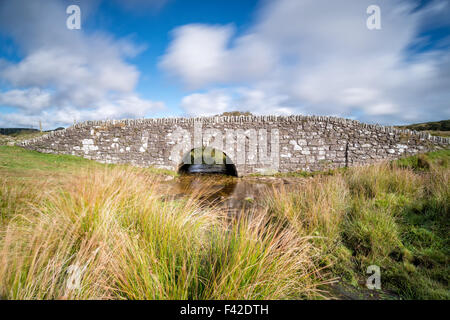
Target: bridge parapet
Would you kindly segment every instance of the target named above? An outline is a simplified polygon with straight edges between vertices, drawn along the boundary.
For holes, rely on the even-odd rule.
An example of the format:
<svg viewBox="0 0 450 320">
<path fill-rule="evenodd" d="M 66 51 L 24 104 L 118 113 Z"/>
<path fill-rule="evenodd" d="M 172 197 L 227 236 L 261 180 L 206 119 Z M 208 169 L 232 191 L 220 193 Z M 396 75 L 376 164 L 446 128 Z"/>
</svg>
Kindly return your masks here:
<svg viewBox="0 0 450 320">
<path fill-rule="evenodd" d="M 223 151 L 236 167 L 239 175 L 258 173 L 288 172 L 301 170 L 313 171 L 372 163 L 449 147 L 450 139 L 432 136 L 427 133 L 363 123 L 349 119 L 321 116 L 297 116 L 238 116 L 187 118 L 165 118 L 89 121 L 78 123 L 64 130 L 55 131 L 41 137 L 25 141 L 21 145 L 25 148 L 47 153 L 70 154 L 106 163 L 128 163 L 138 166 L 152 166 L 177 170 L 182 163 L 184 156 L 194 148 L 209 147 Z"/>
</svg>

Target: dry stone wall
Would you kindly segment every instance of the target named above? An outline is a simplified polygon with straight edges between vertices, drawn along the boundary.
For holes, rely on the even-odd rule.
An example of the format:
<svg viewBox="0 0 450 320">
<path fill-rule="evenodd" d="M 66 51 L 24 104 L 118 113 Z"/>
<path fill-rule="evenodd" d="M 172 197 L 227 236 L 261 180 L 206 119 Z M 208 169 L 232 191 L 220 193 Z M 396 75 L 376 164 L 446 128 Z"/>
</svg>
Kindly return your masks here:
<svg viewBox="0 0 450 320">
<path fill-rule="evenodd" d="M 76 124 L 64 130 L 56 131 L 41 137 L 26 141 L 21 144 L 24 148 L 46 153 L 63 154 L 70 154 L 106 163 L 129 163 L 133 165 L 146 167 L 151 166 L 177 170 L 182 163 L 182 155 L 197 146 L 212 146 L 225 152 L 236 166 L 239 175 L 258 173 L 288 172 L 301 170 L 314 171 L 349 166 L 362 165 L 449 147 L 450 139 L 431 136 L 427 133 L 398 129 L 376 125 L 370 125 L 347 119 L 315 116 L 234 116 L 228 117 L 178 118 L 127 120 L 91 121 Z M 230 143 L 224 140 L 230 137 L 230 133 L 244 134 L 244 144 L 233 150 L 229 148 Z M 251 141 L 256 137 L 258 144 L 256 154 L 251 152 Z M 200 127 L 203 133 L 198 143 L 195 132 Z M 261 161 L 262 154 L 270 155 L 269 160 Z M 174 150 L 181 145 L 178 156 L 174 156 Z M 182 138 L 180 132 L 189 133 Z M 267 140 L 262 139 L 266 133 Z M 239 161 L 243 156 L 245 161 Z"/>
</svg>

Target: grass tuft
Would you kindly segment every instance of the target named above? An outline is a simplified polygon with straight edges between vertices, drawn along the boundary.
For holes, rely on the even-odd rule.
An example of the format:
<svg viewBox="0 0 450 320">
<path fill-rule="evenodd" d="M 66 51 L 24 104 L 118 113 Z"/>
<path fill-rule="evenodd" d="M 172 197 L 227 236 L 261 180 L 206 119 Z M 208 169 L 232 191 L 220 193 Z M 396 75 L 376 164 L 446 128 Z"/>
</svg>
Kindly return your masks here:
<svg viewBox="0 0 450 320">
<path fill-rule="evenodd" d="M 444 150 L 388 163 L 317 174 L 308 178 L 292 176 L 289 185 L 273 187 L 260 200 L 246 201 L 248 205 L 234 220 L 225 215 L 218 205 L 207 202 L 213 189 L 211 183 L 188 185 L 190 194 L 181 190 L 174 196 L 161 195 L 168 172 L 122 166 L 104 165 L 70 156 L 40 154 L 13 147 L 0 147 L 0 297 L 9 299 L 323 299 L 327 285 L 338 279 L 358 289 L 364 288 L 367 267 L 374 264 L 380 266 L 383 292 L 406 299 L 450 299 L 448 288 L 450 255 L 449 224 L 450 174 L 448 168 L 449 150 Z"/>
</svg>

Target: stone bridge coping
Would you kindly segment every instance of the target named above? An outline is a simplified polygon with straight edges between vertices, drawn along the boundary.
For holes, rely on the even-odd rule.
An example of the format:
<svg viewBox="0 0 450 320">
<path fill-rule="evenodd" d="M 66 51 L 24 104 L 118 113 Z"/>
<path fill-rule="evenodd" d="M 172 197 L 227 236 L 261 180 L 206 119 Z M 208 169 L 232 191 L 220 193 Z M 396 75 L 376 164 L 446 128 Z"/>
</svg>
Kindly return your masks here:
<svg viewBox="0 0 450 320">
<path fill-rule="evenodd" d="M 199 122 L 206 123 L 240 123 L 257 122 L 261 123 L 288 122 L 321 122 L 341 124 L 350 124 L 358 126 L 362 129 L 374 130 L 380 132 L 399 134 L 404 134 L 418 136 L 419 138 L 442 144 L 450 144 L 450 138 L 433 136 L 426 132 L 406 129 L 398 129 L 392 126 L 384 126 L 377 124 L 371 124 L 363 123 L 357 120 L 328 116 L 313 116 L 297 115 L 287 116 L 266 115 L 262 116 L 223 116 L 201 117 L 158 118 L 136 119 L 110 120 L 91 120 L 78 123 L 62 130 L 52 131 L 45 135 L 28 140 L 22 141 L 20 145 L 26 145 L 51 138 L 51 137 L 64 135 L 66 131 L 80 129 L 84 127 L 101 126 L 106 126 L 122 124 L 129 126 L 147 124 L 162 124 L 191 123 Z"/>
</svg>

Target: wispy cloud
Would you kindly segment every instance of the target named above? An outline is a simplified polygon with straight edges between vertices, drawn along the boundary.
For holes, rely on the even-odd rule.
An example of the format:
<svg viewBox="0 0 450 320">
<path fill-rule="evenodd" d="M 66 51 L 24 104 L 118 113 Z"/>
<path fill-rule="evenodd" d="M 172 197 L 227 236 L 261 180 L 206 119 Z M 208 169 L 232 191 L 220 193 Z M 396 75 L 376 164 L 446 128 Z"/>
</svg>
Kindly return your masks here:
<svg viewBox="0 0 450 320">
<path fill-rule="evenodd" d="M 185 87 L 206 91 L 191 94 L 183 99 L 182 106 L 187 113 L 194 115 L 215 113 L 217 96 L 220 91 L 221 109 L 230 110 L 238 108 L 256 113 L 294 113 L 335 115 L 356 118 L 367 122 L 396 123 L 441 119 L 450 117 L 450 53 L 448 47 L 437 45 L 447 39 L 436 39 L 433 47 L 425 51 L 419 50 L 413 53 L 408 50 L 426 27 L 449 25 L 449 20 L 443 18 L 443 12 L 449 12 L 450 3 L 437 0 L 418 10 L 416 1 L 375 1 L 381 8 L 382 30 L 367 30 L 366 25 L 366 8 L 375 2 L 371 0 L 352 1 L 290 0 L 281 0 L 273 2 L 265 2 L 256 22 L 243 34 L 236 35 L 232 26 L 198 24 L 181 26 L 173 31 L 173 39 L 159 65 L 175 79 L 180 79 Z M 195 103 L 202 103 L 202 108 L 196 108 Z M 210 101 L 209 109 L 203 101 Z"/>
<path fill-rule="evenodd" d="M 17 108 L 19 112 L 0 115 L 0 126 L 19 124 L 26 126 L 35 126 L 41 120 L 47 128 L 71 124 L 75 120 L 133 117 L 143 117 L 151 111 L 164 107 L 164 103 L 150 101 L 140 98 L 135 90 L 139 77 L 139 69 L 125 60 L 140 53 L 143 49 L 143 45 L 138 45 L 126 39 L 116 39 L 105 33 L 86 34 L 83 30 L 69 30 L 64 27 L 67 16 L 61 2 L 57 1 L 33 1 L 19 0 L 0 3 L 0 25 L 3 31 L 12 36 L 24 56 L 19 62 L 3 62 L 0 69 L 0 78 L 12 89 L 0 91 L 0 104 Z M 89 3 L 82 7 L 89 11 Z"/>
</svg>

